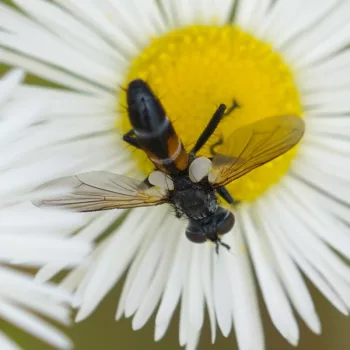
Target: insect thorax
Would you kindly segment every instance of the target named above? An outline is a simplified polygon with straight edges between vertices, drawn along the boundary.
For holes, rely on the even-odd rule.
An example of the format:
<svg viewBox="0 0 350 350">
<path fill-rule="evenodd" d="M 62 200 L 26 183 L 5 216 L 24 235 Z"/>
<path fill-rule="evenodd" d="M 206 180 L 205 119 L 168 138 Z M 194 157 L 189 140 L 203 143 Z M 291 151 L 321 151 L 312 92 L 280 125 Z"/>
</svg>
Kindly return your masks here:
<svg viewBox="0 0 350 350">
<path fill-rule="evenodd" d="M 171 200 L 175 208 L 176 212 L 186 216 L 188 219 L 200 220 L 214 213 L 218 208 L 217 197 L 215 191 L 208 181 L 203 181 L 199 183 L 194 183 L 186 176 L 174 177 L 174 190 L 171 195 Z"/>
</svg>

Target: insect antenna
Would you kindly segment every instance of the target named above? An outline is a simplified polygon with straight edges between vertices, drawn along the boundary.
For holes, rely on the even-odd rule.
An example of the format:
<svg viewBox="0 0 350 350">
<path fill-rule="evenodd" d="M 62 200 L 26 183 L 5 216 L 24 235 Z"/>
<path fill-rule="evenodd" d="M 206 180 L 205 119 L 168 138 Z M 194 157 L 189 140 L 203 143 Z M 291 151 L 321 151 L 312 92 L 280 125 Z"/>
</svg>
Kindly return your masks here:
<svg viewBox="0 0 350 350">
<path fill-rule="evenodd" d="M 230 251 L 231 247 L 229 245 L 225 243 L 220 240 L 216 240 L 215 242 L 216 246 L 215 249 L 217 256 L 219 253 L 219 247 L 222 246 L 228 250 L 226 251 Z"/>
</svg>

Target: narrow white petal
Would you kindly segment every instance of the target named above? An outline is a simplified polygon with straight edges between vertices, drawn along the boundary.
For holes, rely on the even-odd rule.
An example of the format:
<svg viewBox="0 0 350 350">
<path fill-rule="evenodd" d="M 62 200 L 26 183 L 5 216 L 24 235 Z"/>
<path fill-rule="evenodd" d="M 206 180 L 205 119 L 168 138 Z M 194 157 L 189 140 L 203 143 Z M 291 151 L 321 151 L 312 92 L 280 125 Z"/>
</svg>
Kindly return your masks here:
<svg viewBox="0 0 350 350">
<path fill-rule="evenodd" d="M 152 243 L 144 256 L 139 269 L 133 281 L 129 292 L 126 300 L 125 309 L 125 313 L 126 317 L 129 317 L 136 312 L 142 302 L 142 301 L 147 290 L 148 290 L 157 267 L 160 263 L 163 249 L 166 249 L 165 244 L 166 238 L 166 232 L 162 231 L 163 232 L 157 232 L 157 235 L 152 239 Z"/>
<path fill-rule="evenodd" d="M 170 272 L 159 309 L 156 318 L 155 339 L 156 341 L 162 338 L 169 325 L 172 316 L 178 303 L 182 290 L 184 284 L 187 277 L 188 267 L 190 256 L 191 243 L 186 240 L 183 234 L 179 239 L 179 242 L 171 271 Z"/>
<path fill-rule="evenodd" d="M 203 290 L 206 303 L 208 310 L 211 329 L 211 340 L 214 344 L 216 337 L 216 317 L 214 304 L 213 299 L 212 283 L 212 279 L 213 271 L 212 272 L 213 265 L 212 260 L 213 256 L 212 251 L 212 247 L 209 245 L 205 245 L 207 246 L 202 247 L 202 257 L 203 261 L 201 263 L 201 274 Z"/>
<path fill-rule="evenodd" d="M 28 72 L 58 84 L 78 91 L 94 93 L 100 94 L 104 94 L 107 92 L 102 88 L 91 84 L 74 76 L 67 72 L 61 70 L 53 66 L 49 66 L 46 64 L 36 60 L 35 58 L 24 56 L 22 54 L 10 51 L 11 50 L 4 50 L 0 58 L 0 61 L 6 64 L 21 67 Z"/>
<path fill-rule="evenodd" d="M 3 146 L 10 142 L 11 139 L 21 131 L 38 119 L 38 117 L 43 109 L 44 105 L 42 101 L 29 100 L 23 103 L 19 103 L 7 113 L 2 113 L 3 119 L 1 123 L 0 136 L 0 147 L 3 148 Z"/>
<path fill-rule="evenodd" d="M 150 42 L 150 38 L 154 36 L 158 36 L 166 31 L 166 29 L 160 17 L 160 14 L 155 3 L 148 0 L 140 2 L 133 0 L 126 2 L 124 2 L 122 7 L 118 2 L 112 0 L 108 0 L 102 3 L 97 0 L 92 1 L 100 8 L 102 7 L 105 14 L 107 14 L 111 23 L 118 23 L 118 30 L 126 32 L 130 36 L 130 40 L 134 42 L 139 47 L 144 47 Z"/>
<path fill-rule="evenodd" d="M 285 248 L 305 273 L 315 284 L 326 297 L 343 313 L 347 313 L 346 307 L 338 291 L 338 285 L 334 283 L 340 279 L 337 268 L 332 269 L 334 277 L 325 276 L 325 271 L 328 271 L 330 267 L 329 259 L 334 260 L 344 269 L 343 263 L 333 254 L 329 251 L 328 247 L 321 243 L 316 239 L 312 239 L 309 232 L 299 222 L 295 217 L 292 217 L 289 211 L 284 211 L 283 221 L 276 219 L 273 223 L 271 220 L 270 225 L 274 225 L 285 232 L 285 235 L 280 235 L 280 239 Z M 275 194 L 274 199 L 270 200 L 266 198 L 267 203 L 271 208 L 271 216 L 274 212 L 277 218 L 281 217 L 280 210 L 276 208 L 281 205 L 281 201 Z"/>
<path fill-rule="evenodd" d="M 124 283 L 121 295 L 119 301 L 116 313 L 115 319 L 119 321 L 125 312 L 125 308 L 126 300 L 129 294 L 130 289 L 136 275 L 141 265 L 142 260 L 152 242 L 151 240 L 145 240 L 144 244 L 142 244 L 139 250 L 135 256 L 132 262 L 131 266 L 128 271 L 126 279 Z"/>
<path fill-rule="evenodd" d="M 279 198 L 280 198 L 289 204 L 289 214 L 294 216 L 294 219 L 298 218 L 298 224 L 294 226 L 300 229 L 303 233 L 304 240 L 303 242 L 306 247 L 308 244 L 312 245 L 315 251 L 330 268 L 334 269 L 337 275 L 341 276 L 344 280 L 350 282 L 350 267 L 339 257 L 326 245 L 321 241 L 320 241 L 318 237 L 313 234 L 314 230 L 309 229 L 308 221 L 302 216 L 300 208 L 297 207 L 295 199 L 289 196 L 281 189 L 278 194 Z M 288 215 L 289 219 L 291 217 Z"/>
<path fill-rule="evenodd" d="M 240 217 L 247 239 L 259 282 L 268 311 L 275 326 L 280 332 L 291 344 L 296 345 L 299 339 L 299 331 L 297 323 L 293 314 L 292 309 L 278 278 L 275 273 L 273 257 L 267 244 L 261 240 L 261 233 L 257 234 L 256 229 L 250 219 L 247 210 L 242 210 Z"/>
<path fill-rule="evenodd" d="M 2 233 L 0 236 L 0 260 L 11 263 L 22 264 L 33 266 L 39 266 L 49 262 L 58 263 L 63 262 L 68 266 L 73 266 L 81 262 L 81 261 L 90 251 L 90 245 L 82 241 L 72 241 L 60 238 L 61 237 L 50 237 L 42 235 L 32 235 L 20 236 Z"/>
<path fill-rule="evenodd" d="M 349 15 L 350 4 L 346 1 L 337 2 L 328 12 L 327 16 L 323 16 L 322 20 L 312 27 L 308 32 L 303 35 L 289 47 L 285 51 L 285 55 L 295 62 L 296 67 L 301 68 L 307 66 L 328 56 L 345 46 L 349 39 Z M 327 37 L 327 41 L 323 39 Z"/>
<path fill-rule="evenodd" d="M 195 329 L 191 328 L 189 332 L 189 334 L 187 342 L 185 349 L 188 350 L 196 350 L 197 348 L 200 337 L 200 331 L 199 331 Z"/>
<path fill-rule="evenodd" d="M 197 19 L 199 15 L 202 23 L 209 24 L 215 23 L 219 25 L 223 25 L 227 24 L 230 19 L 230 15 L 237 0 L 225 0 L 219 1 L 205 0 L 195 2 L 190 2 L 190 6 L 193 14 L 192 21 Z M 184 14 L 184 10 L 182 13 Z"/>
<path fill-rule="evenodd" d="M 20 348 L 15 342 L 10 339 L 1 331 L 0 332 L 0 346 L 2 350 L 20 350 Z"/>
<path fill-rule="evenodd" d="M 348 113 L 350 109 L 350 102 L 346 97 L 350 91 L 350 87 L 345 87 L 345 88 L 338 90 L 325 91 L 321 90 L 310 93 L 303 96 L 304 103 L 307 107 L 311 107 L 314 113 L 320 112 L 325 113 L 333 112 L 334 113 Z"/>
<path fill-rule="evenodd" d="M 70 8 L 73 12 L 78 12 L 79 16 L 83 16 L 84 19 L 89 21 L 104 37 L 106 37 L 113 47 L 119 49 L 127 58 L 134 57 L 138 52 L 137 48 L 136 50 L 136 45 L 130 37 L 118 28 L 118 24 L 113 21 L 108 20 L 108 13 L 105 12 L 102 6 L 98 3 L 97 4 L 92 1 L 79 2 L 73 1 L 68 1 L 63 5 Z"/>
<path fill-rule="evenodd" d="M 288 252 L 285 251 L 282 244 L 280 244 L 278 234 L 274 234 L 269 225 L 270 221 L 275 219 L 273 218 L 269 218 L 269 212 L 263 200 L 257 202 L 258 216 L 255 217 L 261 217 L 265 218 L 257 223 L 263 227 L 265 232 L 268 237 L 276 259 L 276 264 L 279 274 L 287 292 L 294 306 L 306 323 L 314 332 L 319 334 L 321 331 L 321 324 L 315 309 L 311 296 L 300 273 L 292 259 L 289 256 Z"/>
<path fill-rule="evenodd" d="M 10 49 L 20 52 L 37 60 L 43 61 L 52 66 L 60 67 L 83 80 L 87 81 L 102 88 L 113 90 L 120 80 L 116 77 L 116 73 L 107 67 L 94 62 L 88 57 L 76 51 L 71 47 L 45 35 L 35 41 L 34 41 L 27 37 L 18 37 L 7 33 L 1 32 L 0 35 L 0 43 Z M 69 60 L 64 59 L 69 56 Z"/>
<path fill-rule="evenodd" d="M 140 305 L 133 319 L 133 329 L 137 330 L 144 326 L 154 311 L 162 295 L 165 284 L 167 280 L 168 274 L 173 262 L 173 256 L 175 252 L 174 247 L 178 239 L 179 227 L 179 223 L 174 223 L 174 218 L 169 215 L 169 219 L 164 225 L 171 222 L 171 229 L 167 232 L 162 232 L 159 234 L 166 235 L 166 242 L 162 250 L 162 257 L 159 263 L 159 266 L 148 289 L 145 293 Z"/>
<path fill-rule="evenodd" d="M 346 203 L 350 204 L 350 193 L 348 183 L 345 182 L 328 175 L 316 168 L 311 166 L 305 162 L 301 162 L 297 158 L 293 164 L 293 171 L 296 175 L 302 179 L 304 179 L 306 173 L 308 177 L 304 180 L 321 189 L 324 191 L 324 192 Z"/>
<path fill-rule="evenodd" d="M 327 212 L 314 206 L 307 197 L 298 195 L 296 198 L 290 189 L 288 195 L 291 195 L 295 200 L 293 205 L 299 209 L 300 216 L 307 222 L 314 234 L 318 236 L 328 244 L 337 250 L 349 259 L 350 257 L 350 238 L 348 232 L 348 227 L 340 221 L 336 219 Z M 313 220 L 310 220 L 310 215 L 312 216 Z"/>
<path fill-rule="evenodd" d="M 318 202 L 321 208 L 322 208 L 328 213 L 330 213 L 340 218 L 345 222 L 350 224 L 350 220 L 349 209 L 344 203 L 340 202 L 329 196 L 325 195 L 322 191 L 308 185 L 300 179 L 298 179 L 292 176 L 288 176 L 285 182 L 285 186 L 291 191 L 296 194 L 303 193 L 315 202 Z"/>
<path fill-rule="evenodd" d="M 19 293 L 15 288 L 19 286 L 14 286 L 7 284 L 6 290 L 1 292 L 1 297 L 5 300 L 15 304 L 20 305 L 24 307 L 51 319 L 59 322 L 65 325 L 70 325 L 71 321 L 69 308 L 46 299 L 33 293 L 24 289 Z"/>
<path fill-rule="evenodd" d="M 252 267 L 249 260 L 248 249 L 244 241 L 241 226 L 238 221 L 233 230 L 227 234 L 227 242 L 231 247 L 232 254 L 227 254 L 228 258 L 228 262 L 227 269 L 229 270 L 228 274 L 230 278 L 232 293 L 234 330 L 235 330 L 237 341 L 240 349 L 253 350 L 263 350 L 265 347 L 265 341 L 258 301 L 256 288 L 253 275 Z"/>
<path fill-rule="evenodd" d="M 189 269 L 188 279 L 187 283 L 189 287 L 189 305 L 188 314 L 190 323 L 193 328 L 198 331 L 202 328 L 204 320 L 204 301 L 203 288 L 201 282 L 201 273 L 200 269 L 202 262 L 202 256 L 201 252 L 204 251 L 200 245 L 195 245 L 192 250 L 192 256 Z"/>
<path fill-rule="evenodd" d="M 2 106 L 13 93 L 14 91 L 22 81 L 24 78 L 24 71 L 20 69 L 13 69 L 1 78 L 0 83 L 0 109 Z"/>
<path fill-rule="evenodd" d="M 87 317 L 96 307 L 100 301 L 116 283 L 126 268 L 146 233 L 158 229 L 159 221 L 163 218 L 160 212 L 164 210 L 163 208 L 140 208 L 134 211 L 124 220 L 122 225 L 118 229 L 118 234 L 113 235 L 110 243 L 105 249 L 96 266 L 91 276 L 84 293 L 82 305 L 77 316 L 77 320 L 81 320 Z M 110 266 L 117 267 L 111 271 Z"/>
<path fill-rule="evenodd" d="M 213 291 L 214 303 L 216 314 L 217 321 L 222 333 L 227 338 L 232 328 L 232 316 L 231 289 L 230 282 L 227 278 L 228 274 L 231 272 L 227 270 L 226 254 L 219 254 L 217 259 L 213 259 Z M 211 254 L 215 254 L 215 250 L 213 249 Z"/>
<path fill-rule="evenodd" d="M 62 281 L 60 285 L 63 289 L 71 293 L 73 293 L 77 288 L 77 287 L 82 281 L 85 275 L 88 265 L 83 263 L 74 269 L 70 271 Z M 40 278 L 38 278 L 38 279 L 40 283 Z M 48 279 L 44 279 L 45 282 Z M 73 306 L 75 306 L 73 302 Z"/>
<path fill-rule="evenodd" d="M 23 329 L 29 333 L 41 339 L 55 347 L 59 349 L 71 349 L 72 345 L 71 341 L 55 328 L 51 326 L 46 322 L 24 310 L 17 307 L 11 304 L 0 299 L 0 316 L 4 319 L 19 327 Z"/>
<path fill-rule="evenodd" d="M 179 337 L 179 340 L 180 346 L 184 346 L 187 344 L 188 340 L 190 337 L 191 327 L 188 315 L 189 304 L 188 295 L 189 293 L 188 288 L 188 284 L 185 283 L 183 288 L 182 295 L 180 313 Z M 191 245 L 190 249 L 190 253 L 193 247 Z"/>
<path fill-rule="evenodd" d="M 265 16 L 272 2 L 271 0 L 249 0 L 245 1 L 238 1 L 238 5 L 237 12 L 235 17 L 234 22 L 241 26 L 246 30 L 251 31 L 259 35 L 259 29 L 263 24 L 266 20 Z"/>
<path fill-rule="evenodd" d="M 80 51 L 90 55 L 94 58 L 110 56 L 110 60 L 114 59 L 115 63 L 122 63 L 117 59 L 119 58 L 116 51 L 112 49 L 109 45 L 92 30 L 80 22 L 69 13 L 65 11 L 61 8 L 43 0 L 33 0 L 29 6 L 28 1 L 22 0 L 15 0 L 16 4 L 33 17 L 45 25 L 45 27 L 53 31 L 74 47 L 78 47 Z M 20 26 L 16 27 L 12 21 L 13 29 L 18 31 L 16 32 L 23 35 L 23 30 Z"/>
<path fill-rule="evenodd" d="M 261 24 L 256 30 L 258 36 L 272 43 L 273 46 L 278 49 L 284 51 L 285 46 L 293 45 L 294 41 L 300 40 L 307 31 L 314 27 L 335 5 L 337 1 L 333 0 L 321 3 L 316 0 L 311 0 L 307 2 L 300 0 L 293 1 L 283 0 L 272 4 Z M 293 18 L 293 25 L 290 24 L 290 21 L 286 20 L 286 13 L 289 18 Z M 285 56 L 288 60 L 288 55 Z"/>
<path fill-rule="evenodd" d="M 50 300 L 70 303 L 72 299 L 70 294 L 66 291 L 52 284 L 47 284 L 33 283 L 33 279 L 31 275 L 25 273 L 5 266 L 0 266 L 0 279 L 1 285 L 8 284 L 17 288 L 17 293 L 21 293 L 22 289 L 27 291 L 29 293 L 35 294 L 44 298 L 49 298 Z"/>
<path fill-rule="evenodd" d="M 318 115 L 316 111 L 316 113 L 309 113 L 308 117 L 308 123 L 309 131 L 311 135 L 308 135 L 308 139 L 311 140 L 311 138 L 309 137 L 316 136 L 320 137 L 324 136 L 328 137 L 332 137 L 332 141 L 336 142 L 337 141 L 339 142 L 338 138 L 341 139 L 343 138 L 340 136 L 350 136 L 349 130 L 350 122 L 348 113 L 343 116 L 338 116 L 334 115 L 330 118 L 325 118 L 323 112 Z M 338 136 L 335 140 L 334 136 Z"/>
</svg>

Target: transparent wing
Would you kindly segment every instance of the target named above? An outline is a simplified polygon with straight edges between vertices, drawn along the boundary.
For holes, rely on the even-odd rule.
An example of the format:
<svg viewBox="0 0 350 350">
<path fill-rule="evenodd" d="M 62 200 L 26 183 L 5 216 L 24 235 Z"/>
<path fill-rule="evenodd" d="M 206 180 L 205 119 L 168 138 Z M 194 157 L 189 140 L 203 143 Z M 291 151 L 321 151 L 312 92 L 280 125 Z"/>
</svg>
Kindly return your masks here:
<svg viewBox="0 0 350 350">
<path fill-rule="evenodd" d="M 276 158 L 286 152 L 298 143 L 302 136 L 305 128 L 303 120 L 296 116 L 277 116 L 264 119 L 238 129 L 230 136 L 218 150 L 212 161 L 212 169 L 208 176 L 210 182 L 216 187 L 223 186 L 244 175 L 254 169 Z"/>
<path fill-rule="evenodd" d="M 38 189 L 47 192 L 55 192 L 55 195 L 49 196 L 38 201 L 33 201 L 33 204 L 39 207 L 57 207 L 70 210 L 82 212 L 105 210 L 119 208 L 129 208 L 145 206 L 151 206 L 161 204 L 167 201 L 167 192 L 155 187 L 147 187 L 144 183 L 124 176 L 100 171 L 94 171 L 73 176 L 60 178 L 41 185 Z"/>
</svg>

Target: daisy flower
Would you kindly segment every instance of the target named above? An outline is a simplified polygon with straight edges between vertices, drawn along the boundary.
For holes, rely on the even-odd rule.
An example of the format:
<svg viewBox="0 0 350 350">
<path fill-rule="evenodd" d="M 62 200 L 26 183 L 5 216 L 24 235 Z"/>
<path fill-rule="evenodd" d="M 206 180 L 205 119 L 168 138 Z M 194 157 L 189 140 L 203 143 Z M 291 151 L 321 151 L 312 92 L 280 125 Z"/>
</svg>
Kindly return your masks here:
<svg viewBox="0 0 350 350">
<path fill-rule="evenodd" d="M 217 257 L 212 245 L 194 245 L 185 238 L 186 221 L 176 219 L 167 206 L 103 212 L 84 216 L 85 224 L 73 235 L 88 242 L 98 241 L 98 245 L 86 263 L 73 270 L 63 282 L 63 286 L 75 292 L 75 304 L 79 309 L 76 320 L 80 321 L 89 316 L 126 271 L 127 276 L 115 317 L 133 317 L 133 329 L 140 329 L 155 312 L 155 340 L 162 339 L 176 308 L 180 304 L 179 341 L 188 349 L 196 349 L 207 308 L 214 343 L 217 325 L 225 337 L 234 329 L 239 349 L 264 349 L 264 336 L 257 296 L 259 288 L 271 320 L 280 333 L 294 346 L 299 342 L 299 331 L 296 318 L 297 313 L 314 333 L 321 333 L 321 324 L 304 280 L 308 278 L 341 313 L 348 314 L 350 306 L 350 268 L 339 255 L 350 258 L 349 211 L 350 195 L 348 186 L 350 85 L 350 2 L 346 0 L 310 1 L 271 0 L 173 1 L 128 1 L 106 0 L 73 1 L 14 0 L 21 11 L 1 5 L 0 10 L 2 59 L 6 64 L 21 66 L 32 73 L 66 88 L 25 87 L 23 96 L 43 99 L 49 104 L 44 114 L 47 122 L 35 127 L 47 136 L 33 142 L 44 150 L 36 159 L 42 166 L 35 171 L 47 178 L 93 170 L 105 170 L 142 180 L 152 170 L 152 166 L 144 154 L 125 145 L 119 140 L 131 128 L 126 109 L 125 87 L 131 80 L 139 78 L 147 81 L 162 102 L 178 134 L 187 148 L 192 146 L 220 102 L 230 107 L 236 100 L 241 107 L 226 115 L 211 143 L 224 139 L 239 127 L 270 116 L 292 114 L 304 119 L 307 131 L 301 143 L 286 154 L 251 172 L 228 186 L 229 192 L 241 203 L 234 208 L 237 223 L 223 241 L 231 246 L 231 255 L 223 250 Z M 48 279 L 64 267 L 64 263 L 47 265 L 37 278 Z M 200 155 L 209 156 L 208 146 Z"/>
<path fill-rule="evenodd" d="M 0 166 L 0 318 L 33 335 L 56 348 L 67 349 L 72 347 L 71 341 L 60 331 L 41 318 L 37 314 L 65 325 L 70 324 L 70 305 L 73 299 L 68 292 L 51 284 L 40 284 L 35 282 L 32 275 L 14 269 L 11 264 L 20 264 L 24 266 L 37 267 L 48 263 L 59 264 L 63 263 L 67 266 L 76 266 L 89 252 L 89 244 L 83 241 L 68 240 L 61 235 L 84 222 L 72 214 L 52 212 L 43 213 L 22 201 L 29 200 L 31 186 L 24 181 L 23 172 L 28 170 L 29 176 L 29 167 L 21 168 L 26 161 L 26 157 L 30 158 L 32 144 L 28 145 L 28 140 L 33 130 L 34 125 L 41 122 L 40 115 L 44 108 L 42 99 L 37 100 L 25 97 L 20 91 L 24 74 L 22 70 L 16 69 L 6 74 L 0 81 L 0 143 L 1 147 Z M 0 328 L 0 348 L 8 350 L 19 348 L 17 344 L 12 340 Z"/>
</svg>

